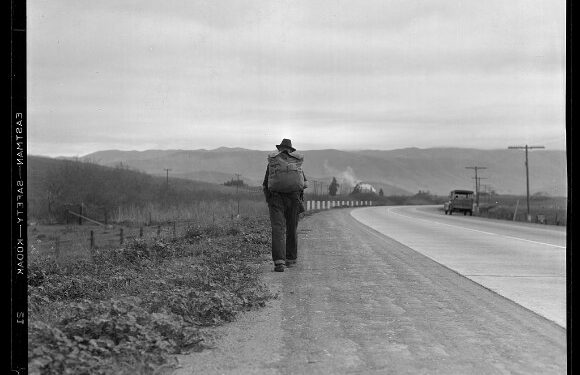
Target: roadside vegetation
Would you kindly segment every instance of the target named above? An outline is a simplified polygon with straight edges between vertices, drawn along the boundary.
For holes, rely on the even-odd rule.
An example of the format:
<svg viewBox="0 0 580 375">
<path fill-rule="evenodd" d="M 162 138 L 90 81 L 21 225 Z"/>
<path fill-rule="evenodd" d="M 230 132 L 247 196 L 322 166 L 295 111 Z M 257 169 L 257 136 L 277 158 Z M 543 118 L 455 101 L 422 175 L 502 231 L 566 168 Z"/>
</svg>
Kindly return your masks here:
<svg viewBox="0 0 580 375">
<path fill-rule="evenodd" d="M 30 374 L 160 374 L 171 373 L 175 364 L 175 354 L 201 350 L 211 344 L 211 327 L 230 321 L 240 312 L 262 307 L 273 296 L 260 279 L 260 266 L 269 259 L 270 243 L 267 210 L 262 194 L 239 191 L 238 195 L 235 188 L 184 180 L 153 177 L 124 167 L 108 168 L 91 163 L 30 157 L 29 162 L 29 219 L 36 224 L 29 226 L 28 278 L 29 322 L 28 353 Z M 121 227 L 125 230 L 125 242 L 110 244 L 98 237 L 95 246 L 89 247 L 88 228 L 117 233 Z M 146 228 L 150 231 L 171 221 L 186 225 L 171 235 L 126 236 L 132 229 Z M 77 218 L 66 211 L 79 212 L 81 202 L 83 215 L 102 223 L 109 221 L 107 226 L 77 225 Z M 62 247 L 59 256 L 50 245 L 55 236 L 68 243 L 66 252 Z"/>
<path fill-rule="evenodd" d="M 242 208 L 255 206 L 255 203 L 263 203 L 263 195 L 259 192 L 252 192 L 234 187 L 176 178 L 168 178 L 149 175 L 129 168 L 121 164 L 114 168 L 101 166 L 87 161 L 59 160 L 51 158 L 28 156 L 28 209 L 29 221 L 44 224 L 65 223 L 74 219 L 66 211 L 79 213 L 101 222 L 142 222 L 186 219 L 198 212 L 202 212 L 204 217 L 219 216 L 226 212 L 230 213 L 239 200 Z M 200 208 L 205 205 L 205 210 Z"/>
<path fill-rule="evenodd" d="M 230 321 L 240 312 L 264 306 L 267 300 L 274 297 L 259 279 L 259 265 L 269 259 L 269 240 L 266 216 L 254 218 L 241 218 L 233 225 L 227 223 L 190 227 L 184 235 L 174 240 L 154 239 L 138 239 L 130 241 L 121 247 L 97 249 L 91 258 L 57 262 L 53 257 L 39 254 L 30 258 L 28 266 L 29 288 L 29 374 L 145 374 L 170 373 L 175 363 L 174 354 L 201 350 L 208 344 L 206 328 Z"/>
<path fill-rule="evenodd" d="M 505 220 L 527 221 L 527 207 L 526 196 L 506 195 L 495 195 L 493 196 L 482 196 L 480 199 L 480 212 L 479 216 Z M 530 214 L 533 222 L 551 225 L 567 226 L 567 199 L 564 197 L 552 197 L 541 194 L 530 195 Z"/>
</svg>

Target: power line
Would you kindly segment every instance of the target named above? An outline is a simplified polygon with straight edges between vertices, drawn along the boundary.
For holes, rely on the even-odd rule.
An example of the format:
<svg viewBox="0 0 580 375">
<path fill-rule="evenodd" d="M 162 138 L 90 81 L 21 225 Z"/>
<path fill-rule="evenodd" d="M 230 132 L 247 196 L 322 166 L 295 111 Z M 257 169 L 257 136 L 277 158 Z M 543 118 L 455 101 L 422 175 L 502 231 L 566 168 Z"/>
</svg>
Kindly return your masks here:
<svg viewBox="0 0 580 375">
<path fill-rule="evenodd" d="M 484 187 L 487 185 L 483 185 L 481 184 L 481 180 L 489 179 L 485 177 L 477 177 L 476 188 L 478 183 L 479 184 L 478 186 L 478 190 L 481 190 L 483 186 Z M 475 177 L 473 177 L 471 178 L 475 180 Z"/>
<path fill-rule="evenodd" d="M 509 146 L 508 149 L 524 149 L 525 151 L 525 159 L 526 181 L 526 186 L 527 208 L 527 221 L 531 221 L 530 209 L 529 196 L 529 169 L 528 154 L 528 150 L 533 149 L 542 149 L 546 148 L 543 146 L 528 146 L 527 144 L 524 146 Z"/>
</svg>

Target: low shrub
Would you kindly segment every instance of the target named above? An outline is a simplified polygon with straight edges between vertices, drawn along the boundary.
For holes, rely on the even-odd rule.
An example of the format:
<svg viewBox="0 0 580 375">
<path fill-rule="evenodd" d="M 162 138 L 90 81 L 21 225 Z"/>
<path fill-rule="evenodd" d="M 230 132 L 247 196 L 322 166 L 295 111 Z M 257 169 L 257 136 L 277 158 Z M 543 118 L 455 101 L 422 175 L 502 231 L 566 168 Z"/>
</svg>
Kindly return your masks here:
<svg viewBox="0 0 580 375">
<path fill-rule="evenodd" d="M 204 334 L 200 327 L 209 327 L 231 321 L 239 312 L 264 306 L 267 300 L 273 297 L 268 288 L 260 282 L 259 263 L 268 258 L 269 248 L 268 238 L 264 235 L 267 219 L 239 220 L 235 227 L 217 228 L 196 228 L 187 232 L 185 236 L 172 241 L 136 239 L 128 242 L 122 248 L 95 251 L 91 260 L 77 260 L 62 265 L 49 258 L 39 258 L 29 263 L 29 374 L 152 374 L 174 364 L 173 354 L 204 349 Z"/>
</svg>

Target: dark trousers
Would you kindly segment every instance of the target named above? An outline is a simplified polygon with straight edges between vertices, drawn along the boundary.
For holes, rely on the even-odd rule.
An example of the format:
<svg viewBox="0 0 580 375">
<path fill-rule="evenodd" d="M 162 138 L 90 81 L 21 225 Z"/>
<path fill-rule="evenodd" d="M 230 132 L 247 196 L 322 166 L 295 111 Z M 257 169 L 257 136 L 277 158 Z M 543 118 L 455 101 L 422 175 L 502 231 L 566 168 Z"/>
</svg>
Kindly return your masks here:
<svg viewBox="0 0 580 375">
<path fill-rule="evenodd" d="M 272 257 L 275 264 L 283 263 L 287 260 L 295 260 L 297 257 L 297 227 L 299 215 L 299 193 L 280 193 L 272 192 L 267 200 L 268 202 L 272 233 Z"/>
</svg>

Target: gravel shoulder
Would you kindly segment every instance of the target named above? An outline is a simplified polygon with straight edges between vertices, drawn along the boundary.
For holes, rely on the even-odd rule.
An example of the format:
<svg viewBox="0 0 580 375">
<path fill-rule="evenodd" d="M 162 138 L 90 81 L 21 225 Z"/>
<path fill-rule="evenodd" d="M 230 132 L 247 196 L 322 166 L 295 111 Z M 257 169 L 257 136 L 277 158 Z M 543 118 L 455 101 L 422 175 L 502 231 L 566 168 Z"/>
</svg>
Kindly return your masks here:
<svg viewBox="0 0 580 375">
<path fill-rule="evenodd" d="M 216 329 L 215 348 L 180 357 L 181 366 L 174 375 L 197 374 L 495 374 L 566 374 L 566 331 L 556 324 L 485 288 L 411 249 L 355 221 L 346 210 L 331 210 L 306 217 L 300 224 L 299 263 L 283 273 L 274 273 L 270 264 L 263 265 L 263 279 L 279 297 L 269 302 L 266 308 L 242 314 L 236 321 Z"/>
</svg>

